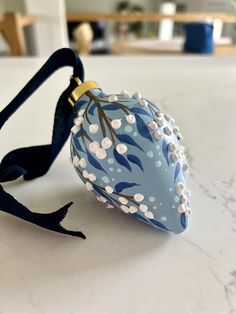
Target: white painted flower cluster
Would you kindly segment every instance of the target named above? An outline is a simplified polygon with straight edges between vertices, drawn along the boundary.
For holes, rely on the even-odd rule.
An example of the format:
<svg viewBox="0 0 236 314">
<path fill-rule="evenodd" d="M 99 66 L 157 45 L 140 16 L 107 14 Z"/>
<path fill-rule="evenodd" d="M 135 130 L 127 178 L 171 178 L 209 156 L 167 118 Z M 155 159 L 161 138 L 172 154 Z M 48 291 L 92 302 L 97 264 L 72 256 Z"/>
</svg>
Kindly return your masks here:
<svg viewBox="0 0 236 314">
<path fill-rule="evenodd" d="M 144 195 L 139 193 L 136 193 L 133 197 L 133 198 L 136 203 L 140 203 L 135 206 L 133 205 L 129 205 L 129 200 L 124 196 L 120 196 L 119 195 L 118 200 L 121 205 L 120 206 L 121 210 L 127 214 L 129 213 L 132 214 L 136 213 L 139 209 L 148 219 L 153 219 L 154 217 L 153 213 L 152 212 L 148 210 L 148 206 L 146 204 L 142 203 L 141 203 L 144 199 Z M 105 189 L 109 194 L 113 193 L 113 188 L 109 186 L 106 186 Z M 103 197 L 97 197 L 98 200 L 104 203 L 106 202 L 106 199 Z M 110 204 L 108 204 L 107 206 L 108 208 L 112 208 L 114 207 Z"/>
<path fill-rule="evenodd" d="M 192 211 L 191 210 L 187 205 L 188 200 L 191 195 L 191 194 L 190 190 L 184 191 L 184 184 L 180 181 L 179 181 L 176 186 L 176 193 L 180 198 L 180 204 L 178 205 L 178 209 L 177 209 L 179 213 L 184 213 L 188 216 L 190 215 Z"/>
<path fill-rule="evenodd" d="M 168 139 L 171 135 L 175 134 L 179 140 L 182 140 L 183 138 L 180 132 L 178 127 L 175 124 L 175 120 L 167 114 L 164 114 L 158 111 L 156 119 L 150 122 L 149 122 L 148 126 L 153 132 L 154 130 L 154 137 L 158 140 L 160 140 L 164 138 L 165 135 Z M 183 162 L 183 170 L 186 176 L 190 172 L 188 171 L 189 167 L 184 152 L 184 148 L 181 144 L 179 149 L 177 149 L 177 145 L 173 142 L 169 142 L 168 145 L 168 149 L 171 153 L 171 159 L 173 163 L 174 163 L 180 160 Z"/>
<path fill-rule="evenodd" d="M 136 93 L 131 94 L 125 90 L 122 90 L 121 92 L 121 96 L 123 96 L 125 98 L 132 98 L 138 101 L 141 107 L 146 107 L 148 106 L 148 102 L 143 98 L 142 98 L 140 93 L 138 92 L 134 92 Z"/>
<path fill-rule="evenodd" d="M 175 134 L 179 140 L 182 140 L 183 138 L 182 134 L 181 134 L 178 126 L 176 126 L 174 118 L 169 115 L 158 112 L 154 120 L 148 123 L 148 127 L 154 132 L 153 135 L 158 141 L 163 139 L 164 136 L 169 137 L 173 134 Z M 181 144 L 179 151 L 176 146 L 173 142 L 169 142 L 168 148 L 171 153 L 171 159 L 174 163 L 180 160 L 183 162 L 183 170 L 186 176 L 189 174 L 189 165 L 186 159 L 184 152 L 184 148 Z M 148 103 L 145 99 L 142 98 L 140 93 L 136 92 L 131 96 L 125 89 L 120 94 L 126 98 L 133 98 L 139 101 L 139 104 L 144 107 L 147 107 Z"/>
<path fill-rule="evenodd" d="M 87 162 L 85 158 L 79 158 L 78 156 L 74 156 L 73 159 L 73 161 L 72 162 L 75 167 L 79 167 L 80 166 L 82 168 L 86 168 L 87 166 Z"/>
<path fill-rule="evenodd" d="M 75 134 L 79 131 L 79 127 L 81 126 L 84 121 L 84 117 L 83 116 L 85 112 L 85 109 L 81 109 L 78 113 L 77 118 L 75 118 L 74 123 L 74 125 L 71 130 L 72 133 Z"/>
<path fill-rule="evenodd" d="M 93 182 L 97 179 L 95 174 L 91 173 L 90 173 L 84 168 L 87 168 L 87 162 L 85 158 L 79 158 L 78 156 L 74 156 L 72 162 L 73 166 L 77 168 L 81 167 L 84 170 L 81 170 L 82 176 L 86 179 L 88 179 L 88 182 L 86 182 L 86 187 L 89 191 L 93 190 L 93 187 L 91 183 L 89 182 Z"/>
</svg>

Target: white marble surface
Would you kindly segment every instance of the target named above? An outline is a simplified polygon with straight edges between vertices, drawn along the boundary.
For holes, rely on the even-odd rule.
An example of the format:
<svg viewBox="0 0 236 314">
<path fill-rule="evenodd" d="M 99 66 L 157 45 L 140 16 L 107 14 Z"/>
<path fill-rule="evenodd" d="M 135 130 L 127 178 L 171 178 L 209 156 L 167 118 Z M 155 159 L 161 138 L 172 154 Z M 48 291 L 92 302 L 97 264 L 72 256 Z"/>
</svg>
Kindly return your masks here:
<svg viewBox="0 0 236 314">
<path fill-rule="evenodd" d="M 41 314 L 47 313 L 118 314 L 176 314 L 236 314 L 236 308 L 236 148 L 235 144 L 236 124 L 236 58 L 196 57 L 102 57 L 84 59 L 88 79 L 96 80 L 108 92 L 118 92 L 124 88 L 133 91 L 139 90 L 142 94 L 159 103 L 163 109 L 175 117 L 182 130 L 192 168 L 189 182 L 192 192 L 191 204 L 193 211 L 188 230 L 180 235 L 173 235 L 158 231 L 116 210 L 109 210 L 98 204 L 92 195 L 85 191 L 68 160 L 69 152 L 67 145 L 47 176 L 28 182 L 19 181 L 5 185 L 6 189 L 35 211 L 50 211 L 72 200 L 75 204 L 65 222 L 66 226 L 84 231 L 88 237 L 85 241 L 48 232 L 3 213 L 0 214 L 0 314 L 22 313 Z M 26 145 L 49 142 L 54 105 L 60 92 L 65 87 L 71 71 L 64 68 L 46 83 L 9 122 L 0 134 L 0 158 L 11 149 Z M 43 60 L 35 59 L 8 60 L 0 59 L 0 109 L 11 99 L 41 64 Z"/>
</svg>

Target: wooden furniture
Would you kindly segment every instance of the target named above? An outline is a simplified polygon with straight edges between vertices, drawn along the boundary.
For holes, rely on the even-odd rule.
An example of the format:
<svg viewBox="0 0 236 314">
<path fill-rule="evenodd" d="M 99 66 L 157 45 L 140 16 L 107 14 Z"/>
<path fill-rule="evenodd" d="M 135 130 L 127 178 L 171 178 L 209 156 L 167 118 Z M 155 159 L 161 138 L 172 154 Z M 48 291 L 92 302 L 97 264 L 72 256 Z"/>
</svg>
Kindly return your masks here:
<svg viewBox="0 0 236 314">
<path fill-rule="evenodd" d="M 128 22 L 135 22 L 139 21 L 144 22 L 159 22 L 165 19 L 170 19 L 176 22 L 183 23 L 195 22 L 202 21 L 208 21 L 214 23 L 218 22 L 225 23 L 236 23 L 236 16 L 223 13 L 199 12 L 189 12 L 172 14 L 168 14 L 145 12 L 147 13 L 142 12 L 140 13 L 124 13 L 126 14 L 118 13 L 67 13 L 67 21 L 70 22 L 88 22 L 88 21 L 92 22 L 99 21 Z M 115 41 L 112 45 L 111 49 L 114 53 L 121 54 L 176 54 L 182 53 L 182 47 L 174 47 L 174 49 L 158 49 L 158 46 L 154 47 L 154 49 L 149 49 L 149 47 L 142 45 L 136 47 L 132 47 L 132 43 L 129 41 Z M 222 55 L 227 54 L 234 55 L 236 47 L 231 45 L 216 45 L 215 54 L 219 54 Z"/>
<path fill-rule="evenodd" d="M 8 44 L 9 44 L 12 57 L 13 56 L 22 56 L 26 55 L 26 48 L 24 32 L 24 27 L 31 24 L 36 20 L 36 16 L 23 16 L 18 12 L 9 12 L 4 14 L 3 18 L 4 19 L 0 21 L 0 30 Z"/>
<path fill-rule="evenodd" d="M 124 13 L 126 14 L 118 13 L 68 13 L 66 17 L 68 22 L 85 21 L 101 21 L 99 20 L 119 22 L 121 21 L 132 22 L 140 21 L 151 22 L 155 22 L 160 21 L 167 18 L 175 21 L 176 22 L 186 23 L 190 22 L 206 20 L 212 19 L 213 21 L 216 19 L 226 23 L 236 23 L 236 17 L 233 15 L 229 15 L 222 13 L 207 13 L 203 12 L 195 13 L 194 12 L 178 13 L 171 15 L 156 13 L 147 12 L 147 13 L 141 12 L 143 13 Z"/>
<path fill-rule="evenodd" d="M 158 39 L 143 39 L 129 40 L 118 40 L 113 42 L 111 46 L 111 50 L 114 54 L 127 55 L 173 55 L 188 54 L 185 52 L 183 52 L 183 48 L 184 38 L 175 38 L 171 40 L 167 41 L 162 41 Z M 236 46 L 234 45 L 222 42 L 222 43 L 216 45 L 213 54 L 216 55 L 236 55 Z"/>
</svg>

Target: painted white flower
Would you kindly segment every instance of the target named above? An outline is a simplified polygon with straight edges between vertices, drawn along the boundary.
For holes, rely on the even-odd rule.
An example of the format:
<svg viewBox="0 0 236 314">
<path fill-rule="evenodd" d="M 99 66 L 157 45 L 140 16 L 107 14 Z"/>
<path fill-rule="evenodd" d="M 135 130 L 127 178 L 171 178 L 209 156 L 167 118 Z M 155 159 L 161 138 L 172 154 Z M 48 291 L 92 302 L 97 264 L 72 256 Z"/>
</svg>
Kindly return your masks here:
<svg viewBox="0 0 236 314">
<path fill-rule="evenodd" d="M 139 202 L 143 201 L 144 197 L 144 195 L 139 193 L 136 193 L 134 196 L 134 200 L 138 202 Z"/>
<path fill-rule="evenodd" d="M 131 95 L 129 94 L 130 93 L 125 90 L 122 90 L 121 93 L 121 95 L 125 97 L 126 98 L 131 98 Z"/>
<path fill-rule="evenodd" d="M 75 121 L 75 125 L 78 126 L 79 126 L 84 122 L 84 118 L 81 116 L 79 116 Z"/>
<path fill-rule="evenodd" d="M 192 212 L 191 208 L 187 207 L 185 212 L 187 216 L 190 216 Z"/>
<path fill-rule="evenodd" d="M 164 124 L 163 120 L 161 118 L 157 118 L 156 120 L 159 127 L 162 127 Z"/>
<path fill-rule="evenodd" d="M 168 136 L 172 135 L 172 131 L 171 128 L 169 128 L 168 126 L 164 128 L 164 133 L 168 135 Z"/>
<path fill-rule="evenodd" d="M 179 133 L 181 132 L 177 133 L 177 138 L 178 136 L 179 140 L 183 140 L 183 137 L 181 133 Z"/>
<path fill-rule="evenodd" d="M 100 148 L 96 150 L 95 154 L 97 158 L 101 160 L 106 158 L 107 157 L 107 153 L 105 149 L 104 148 Z"/>
<path fill-rule="evenodd" d="M 185 147 L 182 145 L 180 145 L 180 150 L 183 154 L 185 151 Z"/>
<path fill-rule="evenodd" d="M 78 156 L 74 156 L 72 162 L 72 163 L 74 167 L 78 167 L 79 166 L 79 162 L 80 160 Z"/>
<path fill-rule="evenodd" d="M 130 124 L 134 124 L 136 121 L 135 116 L 131 114 L 127 115 L 126 116 L 126 121 Z"/>
<path fill-rule="evenodd" d="M 175 162 L 179 159 L 179 157 L 177 153 L 172 153 L 171 156 L 172 161 Z"/>
<path fill-rule="evenodd" d="M 130 206 L 129 210 L 130 214 L 131 212 L 132 214 L 137 212 L 138 210 L 138 208 L 134 206 Z"/>
<path fill-rule="evenodd" d="M 185 204 L 187 201 L 188 200 L 186 195 L 182 195 L 180 199 L 181 204 Z"/>
<path fill-rule="evenodd" d="M 168 114 L 164 114 L 164 116 L 167 122 L 168 120 L 168 123 L 171 119 L 171 118 Z"/>
<path fill-rule="evenodd" d="M 176 149 L 176 147 L 174 143 L 169 143 L 168 145 L 168 149 L 172 152 L 174 152 Z"/>
<path fill-rule="evenodd" d="M 71 128 L 71 132 L 74 134 L 76 134 L 79 130 L 78 126 L 74 125 L 76 126 L 74 126 Z"/>
<path fill-rule="evenodd" d="M 109 149 L 111 147 L 112 143 L 112 141 L 107 137 L 103 138 L 103 139 L 101 143 L 101 146 L 105 149 Z"/>
<path fill-rule="evenodd" d="M 182 160 L 183 162 L 187 164 L 187 160 L 185 155 L 180 149 L 178 152 L 179 156 Z M 184 171 L 184 167 L 183 165 L 183 169 Z"/>
<path fill-rule="evenodd" d="M 141 204 L 140 203 L 139 208 L 141 212 L 145 212 L 148 211 L 148 206 L 145 204 Z"/>
<path fill-rule="evenodd" d="M 108 204 L 107 203 L 106 208 L 114 208 L 114 206 L 110 204 Z"/>
<path fill-rule="evenodd" d="M 115 129 L 116 129 L 120 128 L 122 124 L 121 119 L 115 119 L 111 121 L 111 126 Z"/>
<path fill-rule="evenodd" d="M 114 190 L 113 189 L 111 186 L 106 186 L 105 189 L 108 194 L 112 194 Z"/>
<path fill-rule="evenodd" d="M 121 195 L 118 199 L 121 204 L 125 205 L 129 202 L 128 201 L 125 197 L 122 196 Z"/>
<path fill-rule="evenodd" d="M 145 217 L 147 217 L 149 219 L 153 219 L 154 217 L 153 213 L 151 211 L 147 211 L 144 213 Z"/>
<path fill-rule="evenodd" d="M 173 132 L 176 134 L 178 134 L 180 130 L 179 131 L 179 127 L 175 126 L 173 129 Z"/>
<path fill-rule="evenodd" d="M 119 98 L 115 95 L 110 95 L 108 98 L 108 102 L 116 102 L 118 99 Z"/>
<path fill-rule="evenodd" d="M 178 207 L 178 212 L 180 213 L 184 213 L 186 210 L 185 206 L 183 204 L 179 204 Z"/>
<path fill-rule="evenodd" d="M 127 94 L 128 92 L 126 90 L 122 90 L 120 94 L 123 95 Z"/>
<path fill-rule="evenodd" d="M 93 186 L 90 182 L 86 182 L 85 186 L 86 184 L 86 188 L 88 191 L 92 191 L 93 190 Z"/>
<path fill-rule="evenodd" d="M 97 200 L 100 202 L 105 203 L 107 202 L 106 198 L 102 196 L 97 196 Z"/>
<path fill-rule="evenodd" d="M 129 213 L 130 210 L 129 207 L 125 206 L 126 205 L 121 205 L 120 207 L 125 213 Z"/>
<path fill-rule="evenodd" d="M 84 178 L 88 178 L 89 173 L 88 172 L 87 170 L 83 170 L 82 174 Z"/>
<path fill-rule="evenodd" d="M 81 109 L 78 113 L 78 116 L 81 117 L 84 115 L 85 111 L 85 109 Z"/>
<path fill-rule="evenodd" d="M 98 132 L 99 128 L 98 124 L 90 124 L 89 126 L 89 130 L 91 134 L 94 134 Z"/>
<path fill-rule="evenodd" d="M 118 144 L 116 147 L 117 152 L 120 154 L 125 154 L 126 153 L 128 149 L 126 145 L 124 144 Z"/>
<path fill-rule="evenodd" d="M 148 123 L 148 127 L 152 130 L 156 130 L 158 126 L 156 122 L 155 121 L 151 121 Z"/>
<path fill-rule="evenodd" d="M 190 173 L 189 170 L 186 170 L 184 173 L 185 176 L 189 176 Z"/>
<path fill-rule="evenodd" d="M 154 132 L 154 136 L 157 140 L 161 140 L 163 137 L 163 133 L 160 131 L 158 130 Z"/>
<path fill-rule="evenodd" d="M 94 153 L 96 153 L 96 152 L 100 147 L 99 143 L 96 141 L 94 141 L 90 143 L 89 146 L 89 150 Z"/>
<path fill-rule="evenodd" d="M 179 197 L 180 196 L 183 194 L 184 186 L 182 182 L 178 182 L 176 186 L 176 193 Z"/>
<path fill-rule="evenodd" d="M 157 114 L 158 118 L 163 119 L 164 117 L 163 113 L 161 112 L 157 112 Z"/>
<path fill-rule="evenodd" d="M 79 166 L 83 168 L 86 168 L 87 166 L 87 162 L 85 158 L 81 158 L 79 162 Z"/>
<path fill-rule="evenodd" d="M 148 103 L 145 99 L 141 99 L 139 103 L 140 103 L 140 106 L 145 107 L 147 107 Z"/>
<path fill-rule="evenodd" d="M 170 120 L 170 122 L 173 124 L 171 125 L 175 125 L 175 120 L 172 116 Z"/>
<path fill-rule="evenodd" d="M 186 194 L 190 199 L 191 195 L 191 190 L 188 189 L 186 192 Z"/>
<path fill-rule="evenodd" d="M 91 173 L 89 174 L 88 175 L 88 179 L 92 182 L 93 182 L 97 179 L 95 174 Z"/>
<path fill-rule="evenodd" d="M 134 94 L 133 92 L 132 98 L 136 99 L 137 100 L 141 100 L 141 94 L 139 92 L 135 92 Z"/>
</svg>

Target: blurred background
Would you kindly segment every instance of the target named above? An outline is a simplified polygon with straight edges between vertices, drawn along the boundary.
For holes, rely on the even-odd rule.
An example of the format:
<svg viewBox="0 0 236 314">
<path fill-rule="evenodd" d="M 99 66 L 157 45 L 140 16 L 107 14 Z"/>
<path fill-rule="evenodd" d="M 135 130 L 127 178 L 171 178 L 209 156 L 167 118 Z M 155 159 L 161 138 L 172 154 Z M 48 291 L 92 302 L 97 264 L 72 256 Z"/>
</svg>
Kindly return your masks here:
<svg viewBox="0 0 236 314">
<path fill-rule="evenodd" d="M 182 55 L 192 53 L 205 53 L 215 55 L 236 55 L 236 0 L 181 0 L 171 1 L 149 0 L 132 0 L 128 1 L 110 0 L 23 0 L 0 0 L 0 56 L 22 56 L 29 55 L 46 56 L 58 48 L 70 46 L 83 55 L 114 54 L 118 55 L 135 54 L 177 54 Z"/>
</svg>

